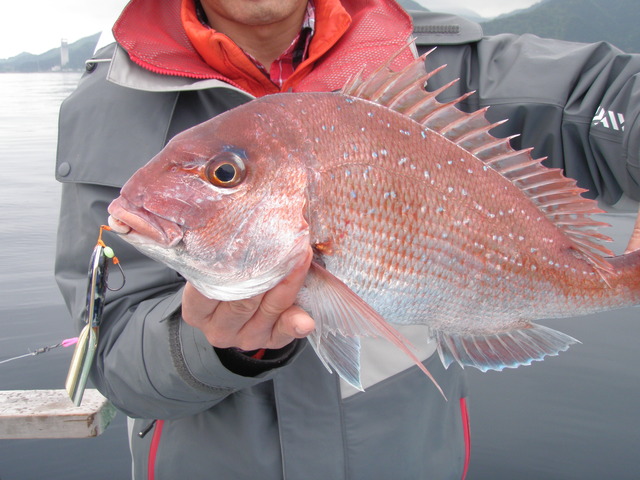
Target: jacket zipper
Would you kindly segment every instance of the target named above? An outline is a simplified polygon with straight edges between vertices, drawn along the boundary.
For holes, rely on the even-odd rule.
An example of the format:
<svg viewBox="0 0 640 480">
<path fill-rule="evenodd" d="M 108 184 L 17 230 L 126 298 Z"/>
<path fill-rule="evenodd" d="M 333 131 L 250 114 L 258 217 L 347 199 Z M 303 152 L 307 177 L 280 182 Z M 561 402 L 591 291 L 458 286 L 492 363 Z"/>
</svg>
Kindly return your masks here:
<svg viewBox="0 0 640 480">
<path fill-rule="evenodd" d="M 470 427 L 468 411 L 466 397 L 462 397 L 460 400 L 460 406 L 462 421 L 463 433 L 465 448 L 464 467 L 463 469 L 462 480 L 465 480 L 468 470 L 470 459 L 471 444 Z"/>
<path fill-rule="evenodd" d="M 155 469 L 157 453 L 159 446 L 163 428 L 164 420 L 155 420 L 155 427 L 151 441 L 149 451 L 147 471 L 148 472 L 147 476 L 148 480 L 155 480 Z"/>
<path fill-rule="evenodd" d="M 230 85 L 242 90 L 242 88 L 234 82 L 222 75 L 210 75 L 191 72 L 185 72 L 177 70 L 171 70 L 153 65 L 143 61 L 134 56 L 129 56 L 130 60 L 142 68 L 156 74 L 166 76 L 175 76 L 193 79 L 196 80 L 218 80 L 230 84 Z"/>
</svg>

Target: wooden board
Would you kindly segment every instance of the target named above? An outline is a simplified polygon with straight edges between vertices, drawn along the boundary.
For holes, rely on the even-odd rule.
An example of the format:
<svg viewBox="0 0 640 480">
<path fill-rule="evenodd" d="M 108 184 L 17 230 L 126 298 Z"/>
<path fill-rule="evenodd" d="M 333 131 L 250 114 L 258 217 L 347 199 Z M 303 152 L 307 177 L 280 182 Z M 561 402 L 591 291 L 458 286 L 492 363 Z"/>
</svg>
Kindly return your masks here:
<svg viewBox="0 0 640 480">
<path fill-rule="evenodd" d="M 0 439 L 88 438 L 97 436 L 104 432 L 116 413 L 116 409 L 96 389 L 87 389 L 84 393 L 82 405 L 77 407 L 72 403 L 65 389 L 58 390 L 10 390 L 0 391 Z"/>
</svg>

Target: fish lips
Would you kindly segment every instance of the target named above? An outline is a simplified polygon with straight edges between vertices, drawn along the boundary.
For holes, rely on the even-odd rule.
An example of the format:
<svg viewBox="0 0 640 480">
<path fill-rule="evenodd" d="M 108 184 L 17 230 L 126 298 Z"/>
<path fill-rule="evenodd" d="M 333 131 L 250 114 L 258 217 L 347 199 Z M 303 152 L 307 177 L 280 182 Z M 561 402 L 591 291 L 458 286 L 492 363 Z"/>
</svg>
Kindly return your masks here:
<svg viewBox="0 0 640 480">
<path fill-rule="evenodd" d="M 112 231 L 127 239 L 131 243 L 145 244 L 152 243 L 165 248 L 174 248 L 183 238 L 184 232 L 182 226 L 145 209 L 132 204 L 122 197 L 118 197 L 108 207 L 109 218 L 108 222 Z"/>
</svg>

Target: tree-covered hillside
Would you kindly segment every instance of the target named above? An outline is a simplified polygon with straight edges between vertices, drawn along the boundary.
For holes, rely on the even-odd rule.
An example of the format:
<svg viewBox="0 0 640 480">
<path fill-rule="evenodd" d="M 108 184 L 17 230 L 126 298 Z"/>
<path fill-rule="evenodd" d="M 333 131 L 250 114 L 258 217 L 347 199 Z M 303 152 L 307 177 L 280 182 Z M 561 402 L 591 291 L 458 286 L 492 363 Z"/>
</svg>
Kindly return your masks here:
<svg viewBox="0 0 640 480">
<path fill-rule="evenodd" d="M 531 33 L 544 37 L 556 38 L 573 41 L 588 42 L 607 41 L 628 52 L 640 52 L 640 3 L 636 0 L 547 0 L 525 10 L 482 23 L 485 34 L 510 33 Z"/>
</svg>

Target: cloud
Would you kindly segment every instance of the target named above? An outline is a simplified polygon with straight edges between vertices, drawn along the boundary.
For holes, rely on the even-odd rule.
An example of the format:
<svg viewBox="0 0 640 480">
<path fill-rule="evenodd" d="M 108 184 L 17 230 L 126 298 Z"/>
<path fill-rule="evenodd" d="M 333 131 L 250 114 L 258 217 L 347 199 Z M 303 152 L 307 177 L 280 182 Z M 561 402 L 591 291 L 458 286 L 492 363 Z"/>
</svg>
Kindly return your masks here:
<svg viewBox="0 0 640 480">
<path fill-rule="evenodd" d="M 31 0 L 27 2 L 12 1 L 3 6 L 0 18 L 0 58 L 7 58 L 23 52 L 38 54 L 60 45 L 60 41 L 64 38 L 71 42 L 109 28 L 109 24 L 113 22 L 126 3 L 124 0 L 91 1 L 83 0 Z"/>
<path fill-rule="evenodd" d="M 481 1 L 473 0 L 415 0 L 419 3 L 433 11 L 438 11 L 453 12 L 458 11 L 462 8 L 470 10 L 486 18 L 490 18 L 516 10 L 529 7 L 541 1 L 542 0 L 485 0 Z"/>
</svg>

